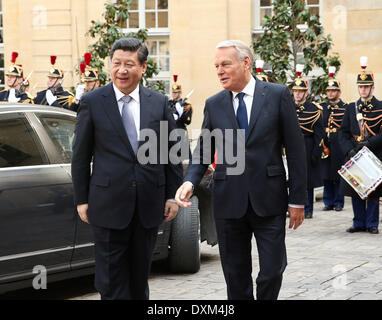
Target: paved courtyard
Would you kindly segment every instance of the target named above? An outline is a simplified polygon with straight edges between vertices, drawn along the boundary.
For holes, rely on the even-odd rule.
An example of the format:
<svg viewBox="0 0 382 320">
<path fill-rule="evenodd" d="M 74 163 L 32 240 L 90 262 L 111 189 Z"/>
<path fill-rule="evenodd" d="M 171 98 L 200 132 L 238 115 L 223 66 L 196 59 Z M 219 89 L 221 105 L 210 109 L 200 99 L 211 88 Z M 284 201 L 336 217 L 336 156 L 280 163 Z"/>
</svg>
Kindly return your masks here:
<svg viewBox="0 0 382 320">
<path fill-rule="evenodd" d="M 322 211 L 323 203 L 320 201 L 315 203 L 313 219 L 305 220 L 302 226 L 296 230 L 287 229 L 286 241 L 288 256 L 288 265 L 284 274 L 284 280 L 279 296 L 279 300 L 348 300 L 382 300 L 382 234 L 373 235 L 366 232 L 350 234 L 344 231 L 352 224 L 352 211 L 350 198 L 346 198 L 345 209 L 341 212 L 332 211 L 326 212 Z M 203 243 L 201 256 L 202 262 L 200 271 L 195 274 L 170 274 L 163 263 L 155 263 L 149 281 L 152 300 L 170 300 L 174 299 L 197 300 L 226 300 L 226 289 L 219 258 L 218 247 L 210 247 Z M 254 280 L 258 272 L 258 258 L 255 241 L 253 240 L 253 274 Z M 81 296 L 74 299 L 99 299 L 99 295 L 95 293 Z"/>
</svg>

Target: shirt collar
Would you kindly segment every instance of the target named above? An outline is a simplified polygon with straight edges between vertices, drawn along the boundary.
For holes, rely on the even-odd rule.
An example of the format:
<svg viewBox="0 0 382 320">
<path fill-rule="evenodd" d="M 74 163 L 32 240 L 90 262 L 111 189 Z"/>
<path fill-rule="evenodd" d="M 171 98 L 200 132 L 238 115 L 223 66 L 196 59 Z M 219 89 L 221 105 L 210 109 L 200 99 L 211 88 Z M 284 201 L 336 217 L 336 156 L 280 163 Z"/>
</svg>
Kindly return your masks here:
<svg viewBox="0 0 382 320">
<path fill-rule="evenodd" d="M 253 96 L 254 94 L 255 87 L 256 81 L 253 77 L 252 75 L 250 79 L 250 80 L 243 90 L 241 92 L 245 93 L 246 95 Z M 236 98 L 237 94 L 241 93 L 240 92 L 236 92 L 232 91 L 233 97 L 233 99 Z"/>
<path fill-rule="evenodd" d="M 139 103 L 140 99 L 139 98 L 139 83 L 136 88 L 128 95 L 137 102 Z M 115 95 L 117 102 L 126 95 L 120 91 L 113 83 L 113 87 L 115 94 Z"/>
</svg>

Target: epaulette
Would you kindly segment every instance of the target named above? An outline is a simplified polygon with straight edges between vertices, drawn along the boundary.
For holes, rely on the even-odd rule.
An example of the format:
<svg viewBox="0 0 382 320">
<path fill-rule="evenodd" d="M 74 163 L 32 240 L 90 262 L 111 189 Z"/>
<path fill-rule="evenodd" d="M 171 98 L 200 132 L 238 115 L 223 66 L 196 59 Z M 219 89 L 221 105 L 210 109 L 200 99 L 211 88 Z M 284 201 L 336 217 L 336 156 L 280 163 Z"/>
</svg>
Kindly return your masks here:
<svg viewBox="0 0 382 320">
<path fill-rule="evenodd" d="M 63 96 L 63 95 L 57 98 L 57 100 L 60 104 L 64 105 L 68 105 L 70 107 L 75 101 L 75 97 L 72 93 L 68 92 L 69 94 L 70 95 Z"/>
<path fill-rule="evenodd" d="M 4 89 L 0 91 L 0 94 L 2 92 L 9 91 L 6 89 Z"/>
<path fill-rule="evenodd" d="M 33 100 L 35 98 L 27 91 L 25 91 L 25 93 L 29 99 Z"/>
<path fill-rule="evenodd" d="M 316 102 L 312 102 L 318 109 L 322 111 L 323 109 L 323 108 L 320 104 Z"/>
</svg>

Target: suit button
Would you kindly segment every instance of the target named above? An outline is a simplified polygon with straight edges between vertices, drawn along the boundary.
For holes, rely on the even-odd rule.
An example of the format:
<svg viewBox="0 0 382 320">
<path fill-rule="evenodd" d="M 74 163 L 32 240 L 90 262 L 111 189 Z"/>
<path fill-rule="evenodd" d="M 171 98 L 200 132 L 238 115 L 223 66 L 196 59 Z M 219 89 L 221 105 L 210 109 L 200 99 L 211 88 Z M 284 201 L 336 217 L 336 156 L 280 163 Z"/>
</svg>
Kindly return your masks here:
<svg viewBox="0 0 382 320">
<path fill-rule="evenodd" d="M 131 185 L 132 187 L 136 187 L 136 181 L 132 181 Z"/>
</svg>

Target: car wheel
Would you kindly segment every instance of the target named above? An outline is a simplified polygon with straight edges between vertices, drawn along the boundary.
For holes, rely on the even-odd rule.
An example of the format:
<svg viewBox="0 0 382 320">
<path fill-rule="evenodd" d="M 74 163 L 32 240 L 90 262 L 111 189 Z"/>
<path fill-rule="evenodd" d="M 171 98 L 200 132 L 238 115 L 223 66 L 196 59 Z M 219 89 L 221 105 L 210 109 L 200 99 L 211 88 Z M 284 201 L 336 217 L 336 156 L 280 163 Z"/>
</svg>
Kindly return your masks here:
<svg viewBox="0 0 382 320">
<path fill-rule="evenodd" d="M 189 200 L 193 203 L 189 208 L 180 208 L 177 215 L 172 224 L 170 245 L 169 264 L 171 272 L 184 273 L 194 273 L 200 270 L 200 236 L 199 221 L 198 198 L 194 196 Z"/>
</svg>

